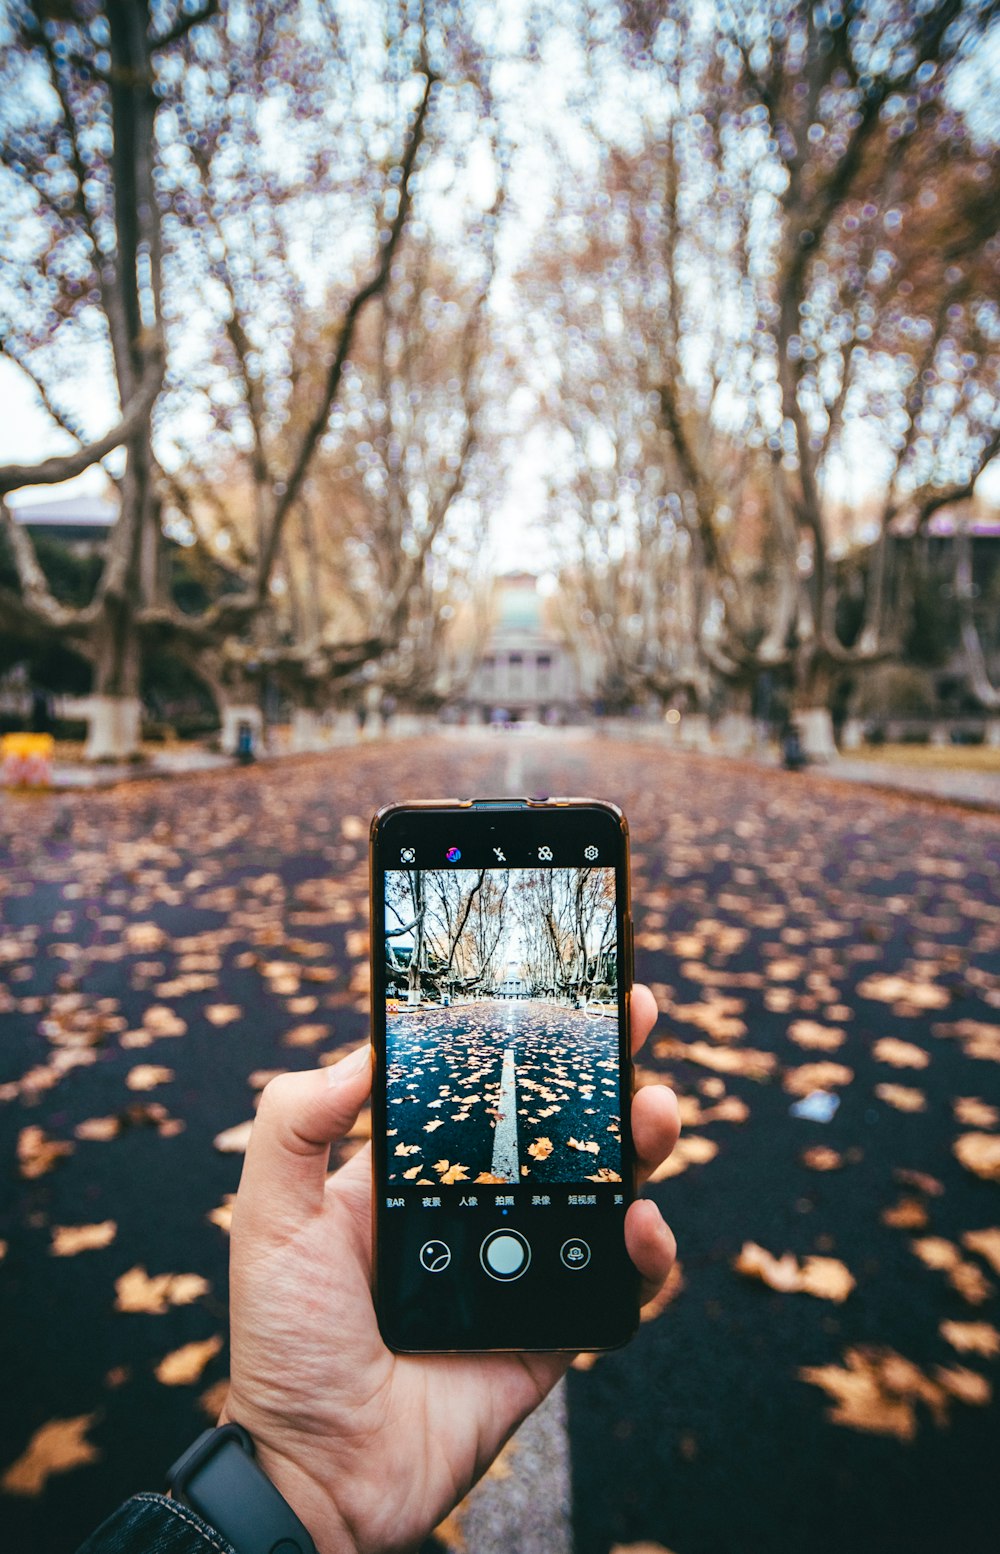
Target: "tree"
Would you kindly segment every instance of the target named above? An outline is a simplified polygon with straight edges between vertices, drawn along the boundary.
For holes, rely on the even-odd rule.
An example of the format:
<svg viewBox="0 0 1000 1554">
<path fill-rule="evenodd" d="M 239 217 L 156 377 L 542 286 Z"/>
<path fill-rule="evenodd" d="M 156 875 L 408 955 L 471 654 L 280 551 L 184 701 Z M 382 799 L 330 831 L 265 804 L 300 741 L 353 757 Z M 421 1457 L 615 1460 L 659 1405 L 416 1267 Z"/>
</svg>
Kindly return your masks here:
<svg viewBox="0 0 1000 1554">
<path fill-rule="evenodd" d="M 92 755 L 128 754 L 138 742 L 141 649 L 208 651 L 264 614 L 288 525 L 322 440 L 365 309 L 385 289 L 410 211 L 413 173 L 423 144 L 436 78 L 427 56 L 427 25 L 413 24 L 387 0 L 381 67 L 375 49 L 374 81 L 340 45 L 339 15 L 326 5 L 301 29 L 298 6 L 279 0 L 248 9 L 232 0 L 189 11 L 152 0 L 111 0 L 99 7 L 18 7 L 16 45 L 6 53 L 0 156 L 19 229 L 3 247 L 3 350 L 29 375 L 53 420 L 80 444 L 73 454 L 0 471 L 0 495 L 27 484 L 58 483 L 122 448 L 126 459 L 119 480 L 121 511 L 95 598 L 85 610 L 70 611 L 51 595 L 26 533 L 5 512 L 4 527 L 19 575 L 19 594 L 5 603 L 40 629 L 69 637 L 95 665 L 95 714 L 90 746 Z M 336 324 L 328 330 L 311 397 L 278 465 L 257 464 L 257 525 L 249 585 L 192 618 L 157 591 L 164 489 L 178 493 L 153 453 L 154 407 L 164 382 L 176 393 L 190 356 L 190 280 L 206 204 L 192 197 L 192 171 L 206 145 L 221 143 L 241 111 L 260 147 L 265 124 L 294 102 L 318 135 L 331 72 L 340 72 L 359 124 L 372 125 L 362 101 L 388 76 L 399 117 L 383 124 L 381 155 L 373 161 L 367 149 L 352 172 L 357 199 L 333 213 L 345 221 Z M 55 386 L 71 378 L 85 352 L 89 374 L 104 361 L 122 409 L 119 425 L 92 441 Z M 251 225 L 259 217 L 274 237 L 267 189 L 239 178 L 239 167 L 210 210 L 216 225 L 237 206 Z M 233 303 L 228 321 L 233 352 L 243 351 L 245 405 L 251 424 L 260 407 L 251 347 Z M 251 270 L 244 307 L 257 303 L 265 330 L 277 321 Z M 230 117 L 211 119 L 223 100 Z"/>
<path fill-rule="evenodd" d="M 391 981 L 405 979 L 408 1004 L 417 1007 L 430 989 L 440 997 L 458 991 L 471 992 L 496 982 L 506 932 L 505 905 L 509 884 L 509 870 L 416 870 L 388 872 L 386 876 L 386 969 Z"/>
</svg>

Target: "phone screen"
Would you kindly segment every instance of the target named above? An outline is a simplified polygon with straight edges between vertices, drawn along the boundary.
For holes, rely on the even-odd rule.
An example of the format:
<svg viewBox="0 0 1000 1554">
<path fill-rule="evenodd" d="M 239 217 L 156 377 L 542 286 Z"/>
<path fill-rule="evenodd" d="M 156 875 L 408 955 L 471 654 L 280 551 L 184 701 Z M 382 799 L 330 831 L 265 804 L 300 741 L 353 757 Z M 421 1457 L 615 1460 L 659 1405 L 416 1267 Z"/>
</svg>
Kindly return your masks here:
<svg viewBox="0 0 1000 1554">
<path fill-rule="evenodd" d="M 396 808 L 378 822 L 373 863 L 373 935 L 376 1000 L 377 1089 L 375 1098 L 376 1296 L 383 1332 L 391 1346 L 406 1350 L 608 1347 L 627 1338 L 635 1319 L 635 1276 L 623 1248 L 623 1218 L 632 1191 L 627 1024 L 629 973 L 625 823 L 609 805 L 512 806 L 500 813 L 485 807 Z"/>
</svg>

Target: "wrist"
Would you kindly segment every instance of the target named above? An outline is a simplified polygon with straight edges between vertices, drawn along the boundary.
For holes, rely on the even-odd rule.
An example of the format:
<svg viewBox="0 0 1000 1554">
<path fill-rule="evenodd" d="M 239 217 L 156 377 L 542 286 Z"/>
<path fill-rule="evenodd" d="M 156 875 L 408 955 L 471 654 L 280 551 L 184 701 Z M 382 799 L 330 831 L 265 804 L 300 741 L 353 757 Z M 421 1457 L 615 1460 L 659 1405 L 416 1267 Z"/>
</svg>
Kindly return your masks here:
<svg viewBox="0 0 1000 1554">
<path fill-rule="evenodd" d="M 235 1424 L 252 1440 L 256 1465 L 310 1534 L 317 1554 L 358 1554 L 358 1546 L 339 1507 L 333 1498 L 292 1455 L 271 1443 L 266 1429 L 256 1427 L 252 1419 L 249 1427 L 233 1417 L 228 1397 L 217 1420 L 217 1428 Z M 241 1411 L 244 1418 L 250 1411 Z"/>
</svg>

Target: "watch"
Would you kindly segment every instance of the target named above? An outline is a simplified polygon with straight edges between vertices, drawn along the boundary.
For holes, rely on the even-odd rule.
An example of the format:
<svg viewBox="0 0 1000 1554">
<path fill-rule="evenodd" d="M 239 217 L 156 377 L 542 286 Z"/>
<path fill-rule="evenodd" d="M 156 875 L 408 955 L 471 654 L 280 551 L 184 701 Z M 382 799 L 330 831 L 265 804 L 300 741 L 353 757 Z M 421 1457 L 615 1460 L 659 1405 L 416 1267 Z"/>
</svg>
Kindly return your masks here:
<svg viewBox="0 0 1000 1554">
<path fill-rule="evenodd" d="M 204 1519 L 230 1542 L 238 1554 L 316 1554 L 315 1544 L 298 1517 L 257 1463 L 253 1442 L 248 1432 L 239 1424 L 231 1423 L 205 1431 L 168 1470 L 167 1479 L 172 1495 Z"/>
</svg>

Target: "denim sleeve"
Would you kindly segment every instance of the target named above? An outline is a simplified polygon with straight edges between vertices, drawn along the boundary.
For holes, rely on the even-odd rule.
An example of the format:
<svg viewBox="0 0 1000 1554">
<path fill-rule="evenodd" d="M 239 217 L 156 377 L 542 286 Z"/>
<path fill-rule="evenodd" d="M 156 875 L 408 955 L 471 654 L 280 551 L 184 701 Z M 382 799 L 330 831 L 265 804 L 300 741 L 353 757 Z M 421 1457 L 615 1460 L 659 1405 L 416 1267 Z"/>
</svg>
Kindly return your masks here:
<svg viewBox="0 0 1000 1554">
<path fill-rule="evenodd" d="M 155 1493 L 141 1493 L 130 1498 L 83 1543 L 76 1554 L 235 1554 L 231 1544 L 217 1531 L 201 1520 L 192 1510 L 176 1501 Z"/>
</svg>

